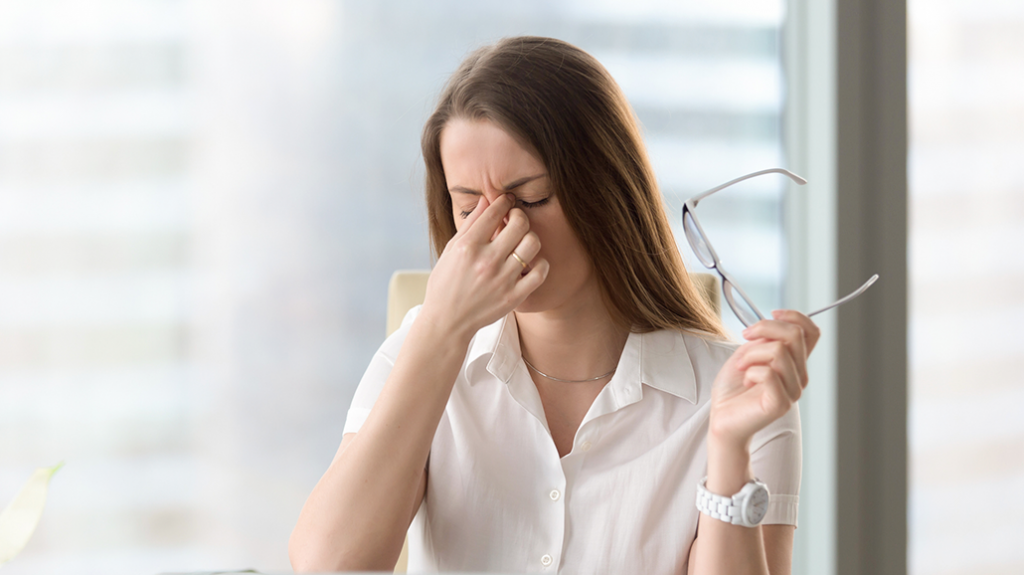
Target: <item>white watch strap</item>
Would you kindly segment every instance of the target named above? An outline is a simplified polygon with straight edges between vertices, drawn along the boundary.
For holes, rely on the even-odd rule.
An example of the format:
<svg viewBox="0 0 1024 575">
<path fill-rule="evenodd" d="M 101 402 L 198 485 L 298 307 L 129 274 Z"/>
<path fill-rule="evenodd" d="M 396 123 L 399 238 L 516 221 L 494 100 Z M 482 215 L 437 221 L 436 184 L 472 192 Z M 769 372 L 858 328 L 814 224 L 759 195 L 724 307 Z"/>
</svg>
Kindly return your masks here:
<svg viewBox="0 0 1024 575">
<path fill-rule="evenodd" d="M 744 485 L 740 492 L 731 497 L 726 497 L 709 492 L 706 488 L 706 476 L 698 485 L 696 500 L 696 506 L 699 511 L 719 520 L 732 524 L 747 527 L 754 527 L 762 522 L 767 507 L 769 494 L 766 485 L 762 483 L 756 478 Z M 752 523 L 750 518 L 744 516 L 744 507 L 755 504 L 755 515 Z"/>
<path fill-rule="evenodd" d="M 718 520 L 733 524 L 741 522 L 739 506 L 735 505 L 732 498 L 722 496 L 712 493 L 706 489 L 706 477 L 698 485 L 696 504 L 698 510 Z"/>
</svg>

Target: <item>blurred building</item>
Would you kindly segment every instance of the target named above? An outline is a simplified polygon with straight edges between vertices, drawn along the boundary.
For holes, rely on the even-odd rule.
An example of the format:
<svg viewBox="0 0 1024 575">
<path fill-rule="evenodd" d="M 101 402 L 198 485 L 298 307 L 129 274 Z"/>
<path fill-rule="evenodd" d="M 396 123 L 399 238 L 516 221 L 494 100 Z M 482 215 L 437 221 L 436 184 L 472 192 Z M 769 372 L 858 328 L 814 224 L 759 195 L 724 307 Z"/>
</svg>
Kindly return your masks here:
<svg viewBox="0 0 1024 575">
<path fill-rule="evenodd" d="M 750 1 L 702 6 L 665 2 L 446 2 L 120 1 L 10 1 L 0 4 L 0 500 L 15 492 L 34 467 L 67 461 L 53 482 L 50 503 L 33 542 L 5 573 L 127 573 L 230 568 L 287 569 L 286 541 L 305 497 L 333 457 L 354 387 L 384 334 L 386 282 L 394 269 L 430 267 L 418 135 L 445 80 L 469 50 L 503 36 L 526 33 L 560 37 L 588 49 L 609 67 L 638 111 L 684 255 L 690 256 L 677 221 L 686 197 L 749 171 L 783 164 L 779 126 L 784 88 L 779 56 L 782 5 Z M 778 306 L 784 269 L 780 208 L 781 179 L 762 178 L 701 203 L 701 217 L 724 260 L 764 309 Z"/>
<path fill-rule="evenodd" d="M 982 2 L 914 0 L 908 4 L 910 145 L 909 166 L 910 367 L 909 566 L 914 575 L 1024 574 L 1024 429 L 1024 338 L 1019 333 L 1024 313 L 1024 3 L 992 0 Z"/>
</svg>

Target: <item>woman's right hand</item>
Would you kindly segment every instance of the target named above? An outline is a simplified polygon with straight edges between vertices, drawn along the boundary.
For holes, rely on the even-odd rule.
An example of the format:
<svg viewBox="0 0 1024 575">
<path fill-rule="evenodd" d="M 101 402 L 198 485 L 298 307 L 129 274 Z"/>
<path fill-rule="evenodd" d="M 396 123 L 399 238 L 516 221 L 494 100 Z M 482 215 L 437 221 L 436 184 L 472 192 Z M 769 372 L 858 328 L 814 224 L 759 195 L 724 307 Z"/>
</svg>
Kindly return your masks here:
<svg viewBox="0 0 1024 575">
<path fill-rule="evenodd" d="M 538 236 L 529 229 L 529 219 L 521 209 L 513 208 L 515 197 L 510 192 L 489 203 L 483 195 L 459 230 L 446 245 L 428 280 L 424 302 L 420 315 L 456 333 L 470 337 L 479 329 L 496 321 L 519 305 L 545 281 L 550 265 L 543 257 L 535 259 L 541 247 Z M 513 251 L 528 264 L 527 269 L 512 255 Z"/>
</svg>

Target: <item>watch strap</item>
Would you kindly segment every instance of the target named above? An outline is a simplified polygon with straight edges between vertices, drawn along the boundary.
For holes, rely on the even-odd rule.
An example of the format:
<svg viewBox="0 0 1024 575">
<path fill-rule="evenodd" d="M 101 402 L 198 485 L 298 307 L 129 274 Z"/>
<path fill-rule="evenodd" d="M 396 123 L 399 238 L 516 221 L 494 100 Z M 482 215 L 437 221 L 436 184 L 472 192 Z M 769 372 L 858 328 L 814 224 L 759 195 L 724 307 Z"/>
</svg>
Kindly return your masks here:
<svg viewBox="0 0 1024 575">
<path fill-rule="evenodd" d="M 749 527 L 753 527 L 757 525 L 748 523 L 743 516 L 742 501 L 738 500 L 746 492 L 750 492 L 748 486 L 753 485 L 765 486 L 756 478 L 749 482 L 733 497 L 722 496 L 708 491 L 706 487 L 707 476 L 699 482 L 696 497 L 696 506 L 699 511 L 706 514 L 715 519 L 723 521 L 731 524 Z"/>
</svg>

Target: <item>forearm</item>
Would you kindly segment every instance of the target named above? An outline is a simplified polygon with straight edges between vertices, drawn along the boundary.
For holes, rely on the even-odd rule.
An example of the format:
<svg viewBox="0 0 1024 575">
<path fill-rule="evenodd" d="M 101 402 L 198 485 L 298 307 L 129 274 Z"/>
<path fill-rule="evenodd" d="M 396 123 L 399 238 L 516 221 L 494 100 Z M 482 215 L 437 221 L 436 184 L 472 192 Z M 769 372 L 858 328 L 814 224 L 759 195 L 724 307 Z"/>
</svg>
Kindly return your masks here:
<svg viewBox="0 0 1024 575">
<path fill-rule="evenodd" d="M 304 505 L 290 543 L 290 553 L 295 570 L 335 571 L 340 570 L 392 570 L 400 552 L 409 521 L 422 496 L 418 490 L 434 434 L 465 356 L 469 340 L 469 335 L 453 332 L 422 317 L 412 325 L 392 370 L 371 413 L 350 444 L 338 453 Z"/>
<path fill-rule="evenodd" d="M 699 524 L 698 535 L 691 553 L 695 554 L 691 575 L 769 575 L 761 526 L 752 528 L 732 524 L 701 514 Z M 717 440 L 708 434 L 708 476 L 706 487 L 710 492 L 728 496 L 736 493 L 753 477 L 750 467 L 749 445 L 739 445 Z"/>
</svg>

